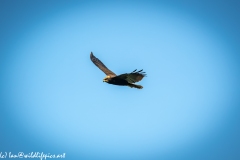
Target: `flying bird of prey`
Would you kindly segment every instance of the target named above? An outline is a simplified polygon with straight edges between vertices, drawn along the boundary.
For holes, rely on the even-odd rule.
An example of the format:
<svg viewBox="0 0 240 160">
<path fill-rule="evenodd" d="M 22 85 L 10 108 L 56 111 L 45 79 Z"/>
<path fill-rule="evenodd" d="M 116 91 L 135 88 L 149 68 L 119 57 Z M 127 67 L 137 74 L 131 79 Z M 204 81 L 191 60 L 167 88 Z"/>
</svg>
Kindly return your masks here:
<svg viewBox="0 0 240 160">
<path fill-rule="evenodd" d="M 94 56 L 92 52 L 91 51 L 90 57 L 91 61 L 101 70 L 107 75 L 102 81 L 110 84 L 124 86 L 128 86 L 132 88 L 136 88 L 140 89 L 144 88 L 140 85 L 133 84 L 140 81 L 146 76 L 145 72 L 141 72 L 144 70 L 141 70 L 137 71 L 137 69 L 130 73 L 120 74 L 122 75 L 117 75 L 106 67 L 99 59 Z"/>
</svg>

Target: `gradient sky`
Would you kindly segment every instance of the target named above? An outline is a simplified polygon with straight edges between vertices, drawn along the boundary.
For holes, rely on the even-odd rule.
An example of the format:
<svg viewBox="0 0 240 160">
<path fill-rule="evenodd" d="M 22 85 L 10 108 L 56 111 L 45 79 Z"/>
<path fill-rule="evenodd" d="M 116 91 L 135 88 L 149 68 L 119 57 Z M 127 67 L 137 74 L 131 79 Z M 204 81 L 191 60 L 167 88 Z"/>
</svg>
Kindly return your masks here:
<svg viewBox="0 0 240 160">
<path fill-rule="evenodd" d="M 123 159 L 204 160 L 220 159 L 227 160 L 236 160 L 240 158 L 239 150 L 240 146 L 239 96 L 240 64 L 239 54 L 240 34 L 240 3 L 235 1 L 217 1 L 213 0 L 197 2 L 189 1 L 80 1 L 26 1 L 1 0 L 0 5 L 0 75 L 1 112 L 0 121 L 0 152 L 26 153 L 33 152 L 41 152 L 53 154 L 66 153 L 66 159 Z M 117 74 L 127 73 L 137 69 L 143 69 L 148 76 L 138 83 L 145 87 L 141 90 L 111 85 L 101 81 L 106 76 L 90 60 L 90 51 L 110 69 Z"/>
</svg>

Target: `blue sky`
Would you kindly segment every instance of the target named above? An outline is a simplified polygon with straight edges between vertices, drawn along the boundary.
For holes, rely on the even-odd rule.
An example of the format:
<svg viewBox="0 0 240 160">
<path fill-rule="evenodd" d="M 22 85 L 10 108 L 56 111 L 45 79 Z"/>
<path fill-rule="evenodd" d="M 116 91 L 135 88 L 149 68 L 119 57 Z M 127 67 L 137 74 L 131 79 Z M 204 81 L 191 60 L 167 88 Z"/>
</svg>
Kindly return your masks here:
<svg viewBox="0 0 240 160">
<path fill-rule="evenodd" d="M 233 1 L 215 3 L 216 1 L 197 2 L 185 1 L 87 1 L 21 1 L 1 1 L 1 31 L 0 46 L 1 56 L 1 117 L 1 139 L 0 152 L 12 152 L 17 153 L 21 151 L 27 153 L 35 151 L 55 154 L 66 153 L 68 159 L 185 159 L 239 159 L 239 132 L 239 18 L 238 3 Z M 110 69 L 117 74 L 127 73 L 137 69 L 144 69 L 148 76 L 139 82 L 144 88 L 141 90 L 107 84 L 101 81 L 106 76 L 89 60 L 91 51 Z"/>
</svg>

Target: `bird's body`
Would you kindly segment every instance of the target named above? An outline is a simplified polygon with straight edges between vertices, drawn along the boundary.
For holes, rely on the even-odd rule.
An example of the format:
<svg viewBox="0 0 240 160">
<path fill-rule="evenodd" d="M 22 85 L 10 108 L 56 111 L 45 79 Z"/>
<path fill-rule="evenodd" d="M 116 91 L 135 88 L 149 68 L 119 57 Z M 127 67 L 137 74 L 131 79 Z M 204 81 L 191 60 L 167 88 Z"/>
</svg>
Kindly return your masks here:
<svg viewBox="0 0 240 160">
<path fill-rule="evenodd" d="M 107 81 L 106 82 L 110 84 L 124 86 L 128 86 L 132 88 L 132 87 L 140 89 L 144 88 L 140 85 L 132 84 L 130 83 L 126 80 L 122 79 L 117 76 L 115 77 L 114 77 L 110 79 Z"/>
<path fill-rule="evenodd" d="M 107 81 L 106 82 L 110 84 L 117 85 L 125 86 L 129 84 L 127 81 L 118 77 L 114 77 L 112 78 Z"/>
<path fill-rule="evenodd" d="M 134 70 L 133 72 L 129 73 L 122 74 L 117 76 L 116 74 L 111 71 L 98 59 L 94 56 L 92 52 L 91 51 L 90 58 L 95 65 L 100 69 L 107 75 L 102 81 L 110 84 L 124 86 L 128 86 L 132 88 L 134 88 L 132 87 L 140 89 L 144 88 L 140 85 L 132 84 L 137 82 L 141 80 L 142 80 L 142 78 L 146 76 L 145 72 L 142 72 L 142 70 L 138 71 Z"/>
</svg>

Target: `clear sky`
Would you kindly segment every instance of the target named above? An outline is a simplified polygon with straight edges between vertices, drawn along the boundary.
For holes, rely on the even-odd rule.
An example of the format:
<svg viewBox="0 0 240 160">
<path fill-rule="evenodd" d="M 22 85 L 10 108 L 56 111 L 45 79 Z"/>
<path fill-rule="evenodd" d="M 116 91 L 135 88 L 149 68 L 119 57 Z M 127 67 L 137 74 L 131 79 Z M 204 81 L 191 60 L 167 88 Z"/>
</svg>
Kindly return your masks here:
<svg viewBox="0 0 240 160">
<path fill-rule="evenodd" d="M 0 1 L 0 40 L 1 44 L 0 49 L 1 57 L 0 70 L 1 118 L 0 116 L 1 137 L 0 152 L 41 152 L 55 154 L 66 153 L 66 159 L 165 159 L 169 160 L 204 159 L 230 159 L 234 160 L 239 158 L 239 86 L 239 27 L 240 3 L 228 1 L 217 3 L 213 0 L 194 3 L 190 1 L 101 1 L 28 1 Z M 102 83 L 105 74 L 90 61 L 90 51 L 110 69 L 117 74 L 128 73 L 136 69 L 143 69 L 148 76 L 138 83 L 145 88 L 141 90 Z"/>
</svg>

